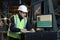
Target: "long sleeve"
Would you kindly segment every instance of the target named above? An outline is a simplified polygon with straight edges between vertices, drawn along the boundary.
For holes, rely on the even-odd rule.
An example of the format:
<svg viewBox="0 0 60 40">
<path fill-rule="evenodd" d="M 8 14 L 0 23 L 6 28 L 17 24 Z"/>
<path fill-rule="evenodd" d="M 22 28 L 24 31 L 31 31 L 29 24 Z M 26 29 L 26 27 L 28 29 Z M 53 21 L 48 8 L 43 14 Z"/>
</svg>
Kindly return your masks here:
<svg viewBox="0 0 60 40">
<path fill-rule="evenodd" d="M 26 28 L 29 32 L 33 27 L 32 26 L 32 23 L 28 20 L 27 25 L 26 23 Z"/>
<path fill-rule="evenodd" d="M 10 30 L 13 32 L 20 32 L 20 29 L 16 28 L 15 25 L 14 21 L 14 17 L 15 16 L 11 17 L 11 23 Z"/>
</svg>

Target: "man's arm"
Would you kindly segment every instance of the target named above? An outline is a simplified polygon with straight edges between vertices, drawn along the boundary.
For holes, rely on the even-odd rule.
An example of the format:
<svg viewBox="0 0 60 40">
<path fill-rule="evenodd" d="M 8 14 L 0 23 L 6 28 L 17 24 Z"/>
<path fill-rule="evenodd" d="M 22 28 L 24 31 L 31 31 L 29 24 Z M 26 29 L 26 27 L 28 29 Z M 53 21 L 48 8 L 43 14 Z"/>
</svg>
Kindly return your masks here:
<svg viewBox="0 0 60 40">
<path fill-rule="evenodd" d="M 28 19 L 26 26 L 26 28 L 29 32 L 31 30 L 32 26 L 32 25 Z"/>
<path fill-rule="evenodd" d="M 14 15 L 12 18 L 11 16 L 11 23 L 10 30 L 13 32 L 20 32 L 20 29 L 15 27 L 14 19 Z"/>
</svg>

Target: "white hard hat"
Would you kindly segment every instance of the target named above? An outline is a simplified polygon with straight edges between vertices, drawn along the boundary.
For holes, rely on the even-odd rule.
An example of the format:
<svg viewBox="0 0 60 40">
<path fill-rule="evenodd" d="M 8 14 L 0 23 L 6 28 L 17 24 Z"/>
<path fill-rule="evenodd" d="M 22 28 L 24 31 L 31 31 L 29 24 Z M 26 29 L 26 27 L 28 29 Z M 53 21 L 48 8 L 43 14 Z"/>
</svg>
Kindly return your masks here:
<svg viewBox="0 0 60 40">
<path fill-rule="evenodd" d="M 24 12 L 28 12 L 27 7 L 24 5 L 20 5 L 18 9 L 19 10 Z"/>
</svg>

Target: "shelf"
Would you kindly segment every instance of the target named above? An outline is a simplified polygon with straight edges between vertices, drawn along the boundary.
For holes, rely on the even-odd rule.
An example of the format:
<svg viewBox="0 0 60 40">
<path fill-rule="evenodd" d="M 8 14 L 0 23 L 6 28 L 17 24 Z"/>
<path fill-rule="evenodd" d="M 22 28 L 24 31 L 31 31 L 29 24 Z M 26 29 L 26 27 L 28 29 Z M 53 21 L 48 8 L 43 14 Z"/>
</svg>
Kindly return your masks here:
<svg viewBox="0 0 60 40">
<path fill-rule="evenodd" d="M 18 6 L 12 6 L 10 7 L 9 8 L 9 12 L 13 13 L 18 12 L 17 8 L 18 10 Z"/>
</svg>

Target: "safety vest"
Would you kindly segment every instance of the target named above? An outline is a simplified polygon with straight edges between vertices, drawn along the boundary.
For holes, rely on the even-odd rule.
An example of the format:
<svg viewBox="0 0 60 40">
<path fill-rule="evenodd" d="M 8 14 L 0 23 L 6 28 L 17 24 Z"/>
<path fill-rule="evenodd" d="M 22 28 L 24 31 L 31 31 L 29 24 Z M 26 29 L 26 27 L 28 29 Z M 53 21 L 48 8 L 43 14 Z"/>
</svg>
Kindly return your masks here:
<svg viewBox="0 0 60 40">
<path fill-rule="evenodd" d="M 20 20 L 17 14 L 15 16 L 14 14 L 14 19 L 15 27 L 20 29 L 24 29 L 26 25 L 27 21 L 27 18 L 26 17 L 24 18 L 20 21 Z M 21 32 L 11 32 L 10 30 L 10 26 L 7 33 L 7 36 L 20 39 L 21 38 L 21 34 L 20 36 Z"/>
</svg>

